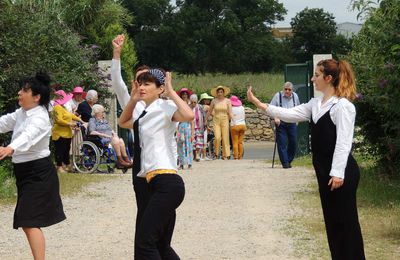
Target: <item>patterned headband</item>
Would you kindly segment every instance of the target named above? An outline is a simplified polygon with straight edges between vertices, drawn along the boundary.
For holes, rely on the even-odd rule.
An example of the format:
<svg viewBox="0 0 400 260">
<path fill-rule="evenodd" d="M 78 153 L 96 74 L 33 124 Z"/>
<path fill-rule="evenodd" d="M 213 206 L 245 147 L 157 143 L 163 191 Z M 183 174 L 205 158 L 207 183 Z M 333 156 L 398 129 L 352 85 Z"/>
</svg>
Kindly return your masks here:
<svg viewBox="0 0 400 260">
<path fill-rule="evenodd" d="M 164 74 L 161 70 L 157 69 L 151 69 L 150 68 L 149 73 L 152 75 L 158 80 L 161 85 L 164 85 L 165 83 L 165 78 Z"/>
</svg>

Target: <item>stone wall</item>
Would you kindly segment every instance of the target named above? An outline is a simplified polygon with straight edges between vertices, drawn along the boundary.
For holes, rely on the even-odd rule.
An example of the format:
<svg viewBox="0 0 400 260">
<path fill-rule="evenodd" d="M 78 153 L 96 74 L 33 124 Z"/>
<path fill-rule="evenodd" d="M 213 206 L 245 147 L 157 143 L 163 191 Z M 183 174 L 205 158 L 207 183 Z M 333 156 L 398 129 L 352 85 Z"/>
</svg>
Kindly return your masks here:
<svg viewBox="0 0 400 260">
<path fill-rule="evenodd" d="M 256 110 L 250 109 L 252 108 L 245 107 L 246 121 L 247 130 L 245 134 L 245 141 L 274 141 L 274 134 L 270 124 L 270 120 L 264 111 L 258 109 Z"/>
</svg>

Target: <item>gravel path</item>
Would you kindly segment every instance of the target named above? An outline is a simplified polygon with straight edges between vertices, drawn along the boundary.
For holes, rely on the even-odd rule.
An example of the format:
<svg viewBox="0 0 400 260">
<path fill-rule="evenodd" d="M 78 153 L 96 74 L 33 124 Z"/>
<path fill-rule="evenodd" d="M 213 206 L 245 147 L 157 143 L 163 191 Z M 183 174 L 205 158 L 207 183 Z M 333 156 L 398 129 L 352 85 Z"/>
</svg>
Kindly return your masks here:
<svg viewBox="0 0 400 260">
<path fill-rule="evenodd" d="M 302 189 L 313 180 L 312 171 L 301 168 L 284 169 L 280 168 L 271 169 L 265 162 L 252 160 L 232 161 L 219 160 L 196 163 L 192 170 L 185 170 L 180 173 L 186 184 L 186 198 L 177 213 L 177 221 L 172 245 L 182 259 L 197 259 L 201 260 L 218 259 L 307 259 L 295 255 L 294 239 L 286 234 L 285 228 L 290 218 L 301 211 L 292 201 L 294 193 Z M 47 249 L 47 259 L 133 259 L 134 217 L 136 213 L 134 197 L 130 175 L 118 175 L 116 178 L 89 186 L 81 194 L 63 199 L 67 220 L 59 224 L 44 229 Z M 0 214 L 0 259 L 31 259 L 30 250 L 22 230 L 16 231 L 12 229 L 13 206 L 2 208 Z"/>
</svg>

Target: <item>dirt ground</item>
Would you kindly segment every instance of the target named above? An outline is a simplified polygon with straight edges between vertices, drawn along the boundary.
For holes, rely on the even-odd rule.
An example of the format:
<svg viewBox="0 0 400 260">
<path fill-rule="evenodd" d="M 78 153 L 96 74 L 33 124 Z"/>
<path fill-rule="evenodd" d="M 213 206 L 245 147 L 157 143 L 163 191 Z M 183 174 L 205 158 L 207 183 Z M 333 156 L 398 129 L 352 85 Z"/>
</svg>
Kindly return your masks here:
<svg viewBox="0 0 400 260">
<path fill-rule="evenodd" d="M 289 236 L 287 228 L 289 220 L 302 210 L 292 202 L 294 195 L 313 180 L 313 171 L 301 168 L 283 169 L 279 167 L 271 170 L 270 165 L 260 160 L 227 161 L 217 160 L 195 163 L 192 170 L 184 170 L 180 172 L 186 184 L 186 197 L 177 212 L 177 220 L 172 245 L 182 259 L 197 259 L 201 260 L 218 259 L 307 259 L 306 255 L 299 254 L 295 249 L 295 239 Z M 45 228 L 47 259 L 133 259 L 133 245 L 134 221 L 136 213 L 135 200 L 130 174 L 120 175 L 110 180 L 88 186 L 83 193 L 63 199 L 67 220 L 57 225 Z M 12 230 L 13 205 L 0 210 L 0 259 L 31 259 L 30 249 L 22 230 Z"/>
</svg>

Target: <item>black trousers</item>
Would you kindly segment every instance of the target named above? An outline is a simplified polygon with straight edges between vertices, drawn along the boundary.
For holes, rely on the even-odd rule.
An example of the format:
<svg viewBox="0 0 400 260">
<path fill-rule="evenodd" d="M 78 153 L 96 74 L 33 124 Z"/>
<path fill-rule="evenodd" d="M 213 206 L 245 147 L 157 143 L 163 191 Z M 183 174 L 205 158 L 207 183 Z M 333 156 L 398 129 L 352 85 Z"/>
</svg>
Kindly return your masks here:
<svg viewBox="0 0 400 260">
<path fill-rule="evenodd" d="M 139 225 L 140 222 L 150 199 L 150 192 L 149 185 L 146 180 L 145 178 L 139 177 L 137 175 L 133 174 L 133 183 L 136 200 L 137 207 L 136 226 L 135 233 L 138 233 L 137 232 Z"/>
<path fill-rule="evenodd" d="M 356 193 L 360 177 L 359 167 L 353 157 L 350 155 L 346 166 L 344 183 L 340 188 L 331 191 L 328 183 L 331 177 L 329 173 L 332 160 L 321 157 L 314 157 L 313 162 L 317 177 L 321 202 L 331 256 L 333 260 L 361 260 L 365 259 L 363 241 L 358 216 L 356 198 Z"/>
<path fill-rule="evenodd" d="M 69 153 L 71 145 L 72 138 L 64 138 L 60 137 L 58 140 L 54 141 L 55 149 L 55 153 L 56 165 L 58 166 L 62 166 L 63 162 L 65 165 L 69 165 L 70 163 L 70 158 Z"/>
<path fill-rule="evenodd" d="M 176 174 L 163 174 L 155 176 L 149 184 L 151 195 L 149 202 L 142 216 L 136 232 L 135 243 L 135 259 L 140 260 L 156 260 L 160 259 L 167 260 L 173 260 L 180 259 L 170 245 L 174 229 L 176 217 L 176 210 L 184 199 L 185 189 L 182 178 Z"/>
</svg>

